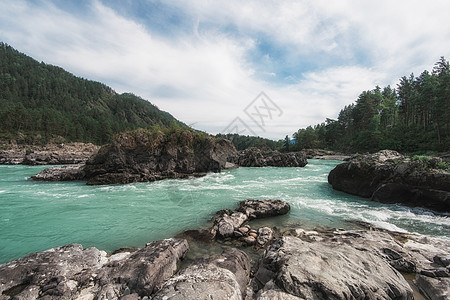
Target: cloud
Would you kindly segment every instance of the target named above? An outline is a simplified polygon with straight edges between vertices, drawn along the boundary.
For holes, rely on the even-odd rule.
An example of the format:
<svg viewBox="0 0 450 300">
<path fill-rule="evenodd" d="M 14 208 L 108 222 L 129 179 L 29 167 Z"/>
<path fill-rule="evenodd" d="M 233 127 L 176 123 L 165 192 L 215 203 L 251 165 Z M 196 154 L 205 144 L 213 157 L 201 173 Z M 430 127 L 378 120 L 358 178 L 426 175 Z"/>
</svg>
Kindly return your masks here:
<svg viewBox="0 0 450 300">
<path fill-rule="evenodd" d="M 311 1 L 188 1 L 164 2 L 164 10 L 154 12 L 159 1 L 151 1 L 151 9 L 133 17 L 132 10 L 122 13 L 120 7 L 127 4 L 96 1 L 73 2 L 71 7 L 62 6 L 61 2 L 43 1 L 31 2 L 20 0 L 0 2 L 0 37 L 7 43 L 39 60 L 61 66 L 77 75 L 103 82 L 120 92 L 132 92 L 145 98 L 187 123 L 196 123 L 197 128 L 214 133 L 219 132 L 238 116 L 245 122 L 251 122 L 242 110 L 263 90 L 283 111 L 283 115 L 270 121 L 265 129 L 256 133 L 267 137 L 279 138 L 292 133 L 300 127 L 317 124 L 328 118 L 336 118 L 341 107 L 354 101 L 363 90 L 395 83 L 400 76 L 429 69 L 441 55 L 449 57 L 450 41 L 450 29 L 446 24 L 446 12 L 450 9 L 448 1 L 346 1 L 332 2 L 323 0 Z M 182 11 L 183 21 L 170 21 Z M 167 14 L 153 22 L 156 13 Z M 183 26 L 183 30 L 173 30 L 178 26 Z M 170 30 L 164 31 L 165 23 Z"/>
</svg>

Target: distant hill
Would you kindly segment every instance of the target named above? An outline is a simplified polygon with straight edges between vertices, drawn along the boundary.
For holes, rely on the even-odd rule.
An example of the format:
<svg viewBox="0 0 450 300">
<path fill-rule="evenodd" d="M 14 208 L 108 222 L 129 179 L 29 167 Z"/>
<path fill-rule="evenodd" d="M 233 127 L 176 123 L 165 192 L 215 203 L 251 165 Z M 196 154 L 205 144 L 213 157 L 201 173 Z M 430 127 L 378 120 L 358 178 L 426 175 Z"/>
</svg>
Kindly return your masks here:
<svg viewBox="0 0 450 300">
<path fill-rule="evenodd" d="M 67 141 L 91 142 L 97 144 L 103 144 L 110 141 L 114 133 L 138 128 L 163 127 L 184 125 L 168 113 L 160 110 L 153 104 L 135 95 L 129 93 L 119 94 L 107 86 L 101 83 L 77 77 L 61 68 L 39 62 L 4 43 L 0 42 L 0 139 L 14 139 L 24 143 L 44 143 L 56 137 L 61 137 Z"/>
</svg>

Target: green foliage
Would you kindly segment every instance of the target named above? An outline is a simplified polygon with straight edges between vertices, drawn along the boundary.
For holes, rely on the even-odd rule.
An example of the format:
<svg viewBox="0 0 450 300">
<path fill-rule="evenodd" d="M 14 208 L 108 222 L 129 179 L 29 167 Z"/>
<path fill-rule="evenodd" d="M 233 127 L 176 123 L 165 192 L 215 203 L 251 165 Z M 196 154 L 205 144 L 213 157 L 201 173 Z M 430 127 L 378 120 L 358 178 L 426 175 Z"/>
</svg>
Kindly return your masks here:
<svg viewBox="0 0 450 300">
<path fill-rule="evenodd" d="M 275 141 L 261 137 L 247 136 L 237 134 L 233 134 L 229 133 L 230 134 L 217 134 L 216 137 L 220 138 L 224 138 L 232 141 L 234 145 L 237 150 L 244 150 L 251 147 L 254 147 L 262 149 L 278 150 L 282 150 L 283 141 Z"/>
<path fill-rule="evenodd" d="M 297 150 L 308 148 L 325 148 L 347 152 L 373 152 L 383 149 L 390 149 L 402 152 L 411 152 L 428 150 L 439 151 L 448 151 L 450 147 L 450 69 L 449 62 L 442 57 L 435 65 L 432 73 L 425 71 L 417 78 L 412 74 L 408 77 L 402 77 L 396 90 L 388 86 L 382 89 L 378 86 L 372 90 L 362 92 L 354 104 L 344 107 L 339 114 L 338 120 L 327 119 L 324 123 L 298 130 L 294 135 Z"/>
<path fill-rule="evenodd" d="M 417 163 L 417 167 L 420 169 L 435 169 L 442 170 L 448 172 L 450 171 L 450 162 L 446 162 L 441 160 L 437 158 L 430 157 L 425 155 L 415 155 L 412 157 L 412 161 L 414 161 Z"/>
<path fill-rule="evenodd" d="M 118 94 L 104 84 L 77 77 L 65 71 L 61 68 L 38 62 L 3 43 L 0 43 L 0 117 L 2 121 L 0 127 L 0 134 L 17 140 L 20 132 L 26 136 L 41 136 L 41 142 L 45 142 L 55 136 L 60 136 L 69 141 L 81 141 L 102 144 L 110 141 L 114 133 L 141 127 L 148 128 L 155 126 L 166 127 L 176 123 L 182 126 L 175 118 L 168 113 L 161 111 L 149 102 L 135 95 L 128 93 Z"/>
</svg>

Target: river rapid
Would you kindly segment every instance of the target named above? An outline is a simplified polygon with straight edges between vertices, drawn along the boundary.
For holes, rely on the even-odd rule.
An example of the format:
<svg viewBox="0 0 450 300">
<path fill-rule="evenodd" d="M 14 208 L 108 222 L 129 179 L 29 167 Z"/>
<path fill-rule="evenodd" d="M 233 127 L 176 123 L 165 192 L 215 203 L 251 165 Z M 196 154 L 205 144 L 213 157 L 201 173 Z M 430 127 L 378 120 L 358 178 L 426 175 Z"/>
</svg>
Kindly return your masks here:
<svg viewBox="0 0 450 300">
<path fill-rule="evenodd" d="M 239 201 L 247 199 L 278 199 L 289 202 L 292 210 L 288 215 L 272 219 L 272 225 L 283 227 L 295 224 L 308 229 L 323 226 L 351 229 L 356 227 L 359 220 L 390 230 L 424 234 L 450 240 L 450 216 L 418 208 L 410 208 L 400 205 L 381 204 L 333 190 L 327 182 L 327 175 L 340 161 L 310 160 L 305 168 L 241 168 L 209 174 L 205 177 L 179 180 L 169 179 L 156 182 L 103 186 L 88 186 L 83 182 L 62 182 L 54 183 L 29 181 L 29 177 L 46 168 L 42 166 L 0 166 L 0 263 L 54 247 L 72 243 L 79 243 L 86 247 L 94 246 L 109 252 L 122 247 L 140 247 L 151 241 L 172 237 L 184 230 L 204 227 L 217 210 L 228 208 L 235 209 Z"/>
</svg>

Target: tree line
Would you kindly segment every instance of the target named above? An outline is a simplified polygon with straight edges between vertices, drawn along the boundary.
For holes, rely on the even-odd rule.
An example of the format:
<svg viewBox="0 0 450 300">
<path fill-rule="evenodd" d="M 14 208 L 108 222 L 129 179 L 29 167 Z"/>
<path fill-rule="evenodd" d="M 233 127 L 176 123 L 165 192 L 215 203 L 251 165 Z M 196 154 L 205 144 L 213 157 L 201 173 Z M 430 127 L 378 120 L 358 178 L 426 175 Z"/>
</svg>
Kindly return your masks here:
<svg viewBox="0 0 450 300">
<path fill-rule="evenodd" d="M 91 142 L 97 144 L 103 144 L 110 141 L 114 133 L 139 128 L 149 128 L 154 125 L 167 126 L 181 123 L 168 113 L 160 110 L 149 102 L 135 95 L 128 93 L 118 94 L 109 87 L 101 83 L 77 77 L 59 67 L 38 62 L 4 43 L 0 42 L 0 138 L 19 140 L 25 143 L 39 142 L 45 143 L 54 136 L 61 137 L 67 141 Z"/>
<path fill-rule="evenodd" d="M 408 76 L 403 76 L 395 89 L 389 86 L 382 88 L 378 86 L 371 90 L 362 92 L 354 104 L 347 105 L 340 111 L 337 120 L 327 118 L 325 122 L 299 130 L 292 135 L 296 143 L 292 145 L 285 142 L 285 148 L 290 146 L 291 150 L 299 150 L 307 148 L 320 148 L 348 152 L 372 152 L 384 149 L 390 149 L 402 152 L 433 151 L 448 151 L 450 147 L 450 69 L 448 61 L 442 56 L 431 71 L 424 70 L 417 78 L 412 74 Z"/>
</svg>

